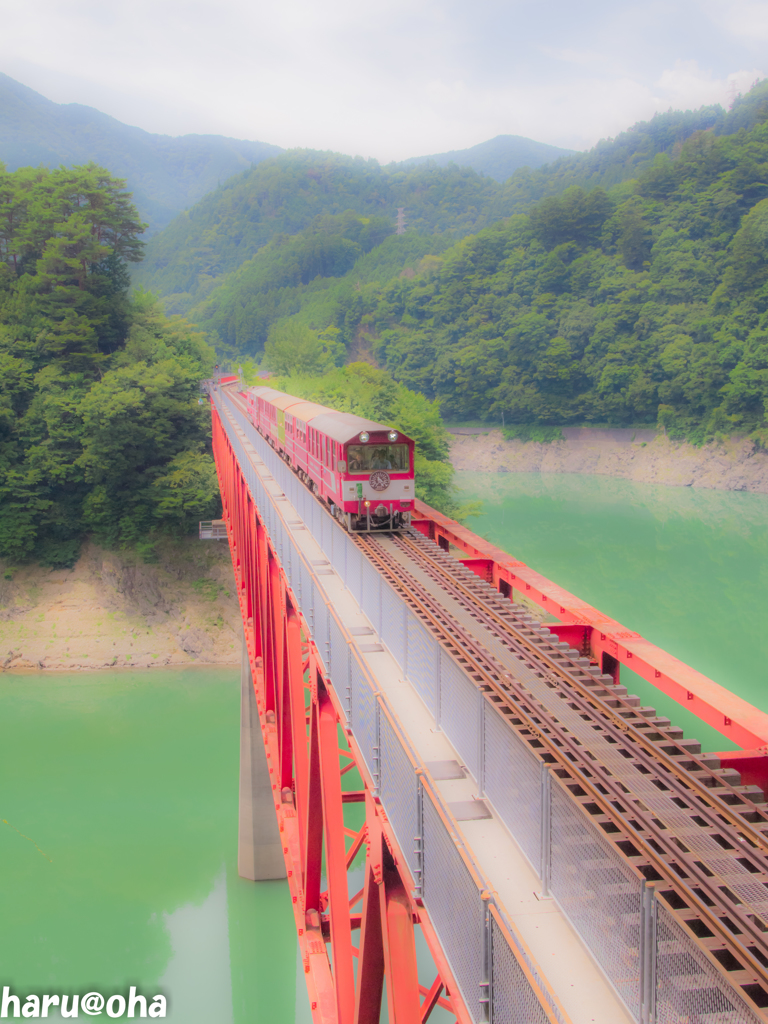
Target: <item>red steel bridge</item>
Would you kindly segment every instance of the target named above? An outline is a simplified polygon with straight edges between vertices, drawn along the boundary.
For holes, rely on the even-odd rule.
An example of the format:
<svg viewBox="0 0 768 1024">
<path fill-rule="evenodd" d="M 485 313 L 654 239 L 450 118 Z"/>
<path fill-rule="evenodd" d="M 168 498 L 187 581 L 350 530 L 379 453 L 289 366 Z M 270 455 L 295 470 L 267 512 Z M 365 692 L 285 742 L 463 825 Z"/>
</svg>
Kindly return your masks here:
<svg viewBox="0 0 768 1024">
<path fill-rule="evenodd" d="M 288 878 L 312 1013 L 316 1024 L 423 1024 L 426 1020 L 504 1024 L 752 1024 L 768 1020 L 768 716 L 467 530 L 419 502 L 411 529 L 397 535 L 352 536 L 342 528 L 251 425 L 235 379 L 210 385 L 214 451 L 244 628 L 241 748 L 239 870 L 247 879 Z M 621 666 L 627 666 L 735 742 L 736 752 L 709 752 L 621 685 Z"/>
</svg>

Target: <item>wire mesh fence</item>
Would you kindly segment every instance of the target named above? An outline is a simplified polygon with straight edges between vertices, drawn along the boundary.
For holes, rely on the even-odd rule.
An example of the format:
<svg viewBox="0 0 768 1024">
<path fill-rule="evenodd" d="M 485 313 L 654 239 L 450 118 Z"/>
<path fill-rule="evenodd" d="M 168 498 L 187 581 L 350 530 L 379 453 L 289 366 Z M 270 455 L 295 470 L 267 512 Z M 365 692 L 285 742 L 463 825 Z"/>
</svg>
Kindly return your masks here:
<svg viewBox="0 0 768 1024">
<path fill-rule="evenodd" d="M 738 994 L 659 899 L 651 894 L 656 928 L 644 927 L 643 881 L 557 782 L 549 789 L 541 784 L 541 760 L 484 700 L 462 666 L 435 639 L 354 542 L 236 408 L 226 407 L 341 579 L 468 768 L 481 783 L 496 813 L 539 875 L 550 870 L 552 894 L 638 1024 L 759 1024 L 762 1020 Z M 341 696 L 352 731 L 418 889 L 422 886 L 425 903 L 473 1020 L 505 1024 L 532 1024 L 564 1018 L 517 939 L 486 914 L 480 889 L 431 797 L 420 783 L 400 737 L 383 711 L 364 666 L 349 645 L 269 493 L 247 459 L 239 437 L 223 416 L 221 420 L 245 473 L 246 480 L 275 547 L 279 552 L 324 666 Z M 653 990 L 651 1003 L 643 1006 L 643 991 Z M 223 411 L 221 394 L 212 397 Z"/>
</svg>

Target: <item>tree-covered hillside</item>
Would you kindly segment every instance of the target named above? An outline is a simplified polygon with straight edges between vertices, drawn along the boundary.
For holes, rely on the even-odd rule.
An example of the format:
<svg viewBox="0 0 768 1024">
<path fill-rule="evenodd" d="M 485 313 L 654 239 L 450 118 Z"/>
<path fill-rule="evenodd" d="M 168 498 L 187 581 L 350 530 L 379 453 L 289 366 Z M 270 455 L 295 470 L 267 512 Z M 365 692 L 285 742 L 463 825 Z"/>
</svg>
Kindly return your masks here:
<svg viewBox="0 0 768 1024">
<path fill-rule="evenodd" d="M 674 431 L 702 437 L 714 432 L 765 430 L 768 395 L 768 109 L 762 104 L 763 122 L 730 133 L 696 132 L 678 149 L 675 160 L 661 154 L 636 178 L 608 190 L 571 187 L 558 196 L 545 198 L 526 215 L 516 215 L 464 240 L 423 265 L 414 277 L 398 277 L 385 286 L 370 285 L 338 295 L 331 322 L 348 344 L 365 333 L 379 362 L 410 387 L 442 400 L 444 412 L 457 417 L 505 418 L 507 422 L 653 422 L 658 419 Z"/>
<path fill-rule="evenodd" d="M 377 161 L 312 151 L 289 151 L 227 181 L 149 242 L 145 262 L 133 277 L 139 283 L 157 290 L 164 296 L 172 295 L 177 306 L 190 308 L 222 280 L 223 275 L 234 271 L 275 237 L 303 232 L 319 217 L 353 211 L 360 217 L 384 217 L 393 232 L 396 207 L 406 207 L 408 228 L 422 235 L 451 230 L 456 238 L 485 226 L 504 214 L 493 205 L 500 186 L 468 169 L 434 167 L 395 171 L 380 167 Z"/>
<path fill-rule="evenodd" d="M 3 171 L 0 167 L 0 557 L 17 560 L 31 555 L 52 566 L 72 563 L 87 532 L 105 544 L 137 544 L 149 553 L 156 531 L 187 532 L 197 519 L 216 513 L 217 491 L 212 459 L 204 450 L 210 427 L 206 408 L 198 405 L 199 380 L 210 373 L 215 355 L 201 334 L 179 318 L 168 320 L 151 295 L 141 294 L 129 301 L 127 264 L 141 258 L 141 225 L 123 183 L 95 165 L 72 169 Z"/>
<path fill-rule="evenodd" d="M 561 148 L 516 135 L 499 135 L 494 138 L 463 150 L 454 150 L 434 155 L 410 158 L 394 165 L 401 168 L 430 163 L 443 167 L 451 163 L 461 167 L 468 167 L 499 182 L 504 182 L 517 170 L 524 167 L 534 169 L 563 157 L 573 155 L 573 151 Z"/>
<path fill-rule="evenodd" d="M 221 343 L 247 353 L 262 349 L 270 323 L 303 307 L 302 292 L 331 289 L 348 271 L 353 248 L 340 246 L 339 235 L 355 243 L 357 239 L 340 224 L 372 219 L 393 234 L 396 207 L 405 206 L 408 242 L 402 249 L 391 246 L 376 274 L 380 282 L 414 265 L 422 255 L 441 252 L 449 243 L 514 214 L 530 210 L 538 201 L 575 185 L 585 188 L 611 187 L 638 176 L 662 153 L 676 160 L 686 139 L 701 129 L 722 137 L 761 122 L 768 95 L 763 83 L 726 113 L 720 106 L 659 115 L 582 154 L 576 154 L 535 170 L 519 169 L 504 185 L 460 166 L 379 166 L 376 162 L 311 151 L 288 152 L 226 182 L 149 242 L 146 262 L 133 274 L 136 282 L 161 293 L 169 310 L 189 315 L 216 333 Z M 326 247 L 346 254 L 342 260 L 308 261 L 297 252 Z M 375 248 L 362 275 L 353 269 L 355 281 L 370 280 L 371 266 L 379 262 Z M 402 251 L 405 260 L 397 267 L 392 257 Z"/>
<path fill-rule="evenodd" d="M 636 177 L 650 167 L 657 155 L 668 155 L 672 160 L 678 157 L 683 143 L 697 131 L 710 131 L 715 135 L 729 135 L 763 122 L 768 111 L 768 81 L 758 82 L 745 96 L 738 96 L 729 112 L 718 105 L 704 107 L 691 111 L 671 111 L 655 115 L 649 122 L 640 122 L 614 138 L 601 141 L 588 152 L 574 154 L 532 171 L 522 168 L 505 183 L 502 202 L 515 212 L 527 210 L 532 203 L 576 185 L 589 189 L 599 186 L 607 188 Z"/>
<path fill-rule="evenodd" d="M 336 294 L 370 281 L 385 282 L 430 253 L 438 253 L 452 245 L 456 238 L 450 233 L 393 235 L 391 224 L 383 217 L 362 217 L 350 210 L 342 214 L 318 216 L 308 227 L 294 235 L 278 235 L 235 271 L 223 277 L 221 283 L 191 309 L 177 296 L 167 297 L 165 305 L 171 311 L 181 310 L 219 341 L 221 349 L 252 355 L 264 348 L 272 324 L 282 318 L 299 313 L 308 302 L 312 304 L 312 323 L 334 314 L 322 314 L 316 300 L 327 306 L 336 302 Z"/>
</svg>

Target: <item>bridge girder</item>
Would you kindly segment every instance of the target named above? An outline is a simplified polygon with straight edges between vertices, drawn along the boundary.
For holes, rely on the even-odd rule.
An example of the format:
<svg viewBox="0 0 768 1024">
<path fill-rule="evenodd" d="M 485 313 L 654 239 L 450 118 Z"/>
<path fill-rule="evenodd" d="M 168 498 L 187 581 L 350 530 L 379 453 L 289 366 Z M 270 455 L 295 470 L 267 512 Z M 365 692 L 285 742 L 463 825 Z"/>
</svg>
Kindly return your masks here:
<svg viewBox="0 0 768 1024">
<path fill-rule="evenodd" d="M 345 729 L 340 697 L 324 674 L 299 607 L 215 410 L 213 414 L 213 447 L 255 698 L 268 767 L 299 944 L 315 1024 L 379 1024 L 385 989 L 390 1024 L 426 1024 L 437 1005 L 450 1012 L 458 1024 L 473 1024 L 426 912 L 414 891 L 416 887 L 350 730 Z M 420 927 L 434 962 L 434 980 L 429 987 L 419 983 L 415 928 Z M 350 898 L 348 874 L 364 846 L 364 887 Z M 351 829 L 345 820 L 346 805 L 362 805 L 363 823 Z M 344 791 L 344 777 L 354 768 L 358 771 L 363 789 Z"/>
</svg>

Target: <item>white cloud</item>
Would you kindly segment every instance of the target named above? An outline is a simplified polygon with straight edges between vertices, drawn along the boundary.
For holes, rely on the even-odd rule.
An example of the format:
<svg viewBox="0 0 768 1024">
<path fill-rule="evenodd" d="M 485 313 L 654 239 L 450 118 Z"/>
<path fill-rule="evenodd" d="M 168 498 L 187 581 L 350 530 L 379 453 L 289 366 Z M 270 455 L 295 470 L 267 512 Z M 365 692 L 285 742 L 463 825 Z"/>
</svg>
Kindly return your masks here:
<svg viewBox="0 0 768 1024">
<path fill-rule="evenodd" d="M 707 104 L 720 104 L 726 107 L 730 106 L 737 93 L 746 93 L 754 82 L 765 77 L 764 73 L 757 69 L 734 71 L 722 78 L 717 78 L 710 72 L 703 72 L 694 60 L 676 62 L 674 67 L 663 72 L 657 83 L 660 103 L 676 108 L 687 109 Z"/>
<path fill-rule="evenodd" d="M 215 132 L 292 146 L 336 149 L 387 160 L 469 146 L 499 134 L 519 134 L 554 144 L 584 148 L 670 106 L 695 107 L 716 101 L 727 105 L 733 88 L 743 91 L 761 72 L 748 69 L 754 61 L 747 48 L 731 50 L 707 71 L 724 36 L 705 15 L 704 0 L 615 5 L 599 0 L 576 9 L 564 0 L 480 0 L 471 8 L 458 0 L 388 0 L 386 6 L 363 0 L 221 0 L 215 8 L 208 0 L 133 0 L 130 5 L 112 0 L 74 0 L 66 6 L 49 0 L 0 0 L 4 30 L 0 42 L 0 69 L 58 102 L 86 102 L 129 123 L 163 133 Z M 658 26 L 677 16 L 687 27 L 680 39 L 658 35 Z M 764 10 L 768 5 L 744 5 L 738 11 Z M 702 34 L 694 48 L 691 24 Z"/>
<path fill-rule="evenodd" d="M 752 2 L 748 0 L 732 0 L 728 4 L 720 5 L 713 11 L 714 18 L 725 30 L 737 36 L 744 36 L 751 42 L 768 41 L 768 3 Z"/>
<path fill-rule="evenodd" d="M 613 63 L 615 59 L 608 58 L 603 54 L 593 51 L 568 48 L 554 48 L 545 46 L 541 48 L 541 52 L 555 60 L 574 65 L 593 68 L 597 66 L 602 67 L 609 63 Z"/>
</svg>

